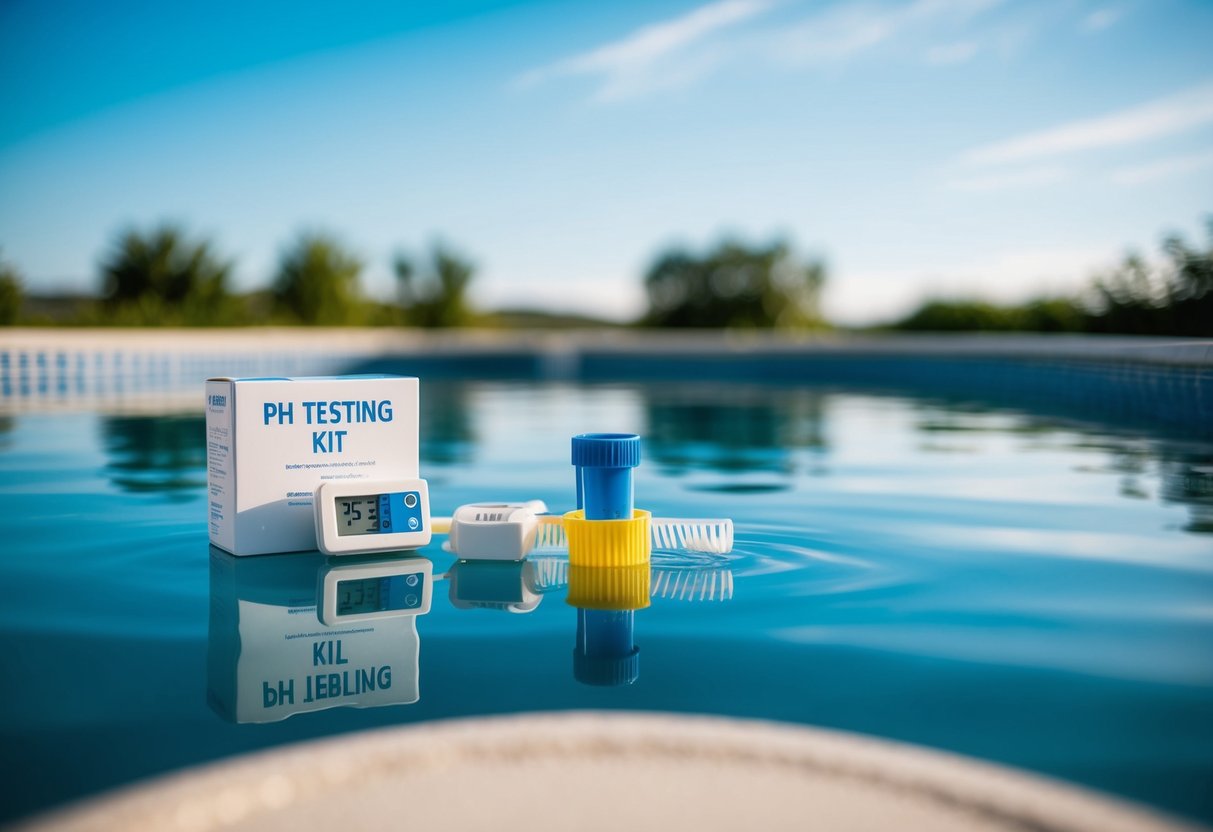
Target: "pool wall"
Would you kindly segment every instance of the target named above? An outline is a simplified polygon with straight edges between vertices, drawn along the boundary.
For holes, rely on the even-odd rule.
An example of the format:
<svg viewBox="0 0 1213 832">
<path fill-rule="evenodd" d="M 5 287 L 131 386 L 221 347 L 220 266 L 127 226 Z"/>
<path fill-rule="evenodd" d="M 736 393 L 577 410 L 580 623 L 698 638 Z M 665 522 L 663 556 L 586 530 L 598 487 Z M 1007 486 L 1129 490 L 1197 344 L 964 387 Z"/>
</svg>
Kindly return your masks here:
<svg viewBox="0 0 1213 832">
<path fill-rule="evenodd" d="M 1213 436 L 1213 340 L 1053 335 L 924 335 L 783 337 L 771 334 L 697 332 L 576 331 L 572 332 L 421 331 L 376 329 L 102 330 L 11 329 L 0 333 L 0 412 L 78 408 L 137 409 L 141 402 L 177 397 L 190 407 L 208 376 L 321 375 L 366 372 L 395 372 L 428 378 L 588 382 L 692 380 L 861 387 L 893 391 L 906 390 L 1008 406 L 1025 406 L 1080 418 Z"/>
</svg>

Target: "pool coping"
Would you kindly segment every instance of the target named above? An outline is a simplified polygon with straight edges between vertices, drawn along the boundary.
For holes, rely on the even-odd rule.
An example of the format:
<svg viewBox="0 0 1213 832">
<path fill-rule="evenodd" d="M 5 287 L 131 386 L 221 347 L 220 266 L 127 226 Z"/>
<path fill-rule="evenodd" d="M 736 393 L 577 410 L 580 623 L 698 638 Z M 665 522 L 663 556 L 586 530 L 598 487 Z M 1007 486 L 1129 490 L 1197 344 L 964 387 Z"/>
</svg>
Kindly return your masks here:
<svg viewBox="0 0 1213 832">
<path fill-rule="evenodd" d="M 681 355 L 726 354 L 740 356 L 765 353 L 819 357 L 934 356 L 1092 361 L 1213 368 L 1213 339 L 1147 336 L 977 333 L 954 334 L 784 333 L 752 331 L 683 330 L 426 330 L 395 328 L 324 328 L 270 327 L 197 329 L 161 328 L 124 329 L 14 328 L 0 330 L 0 351 L 97 348 L 151 348 L 166 352 L 289 349 L 318 354 L 334 348 L 366 355 L 424 354 L 469 357 L 502 351 L 535 355 L 559 365 L 588 352 L 673 357 Z"/>
</svg>

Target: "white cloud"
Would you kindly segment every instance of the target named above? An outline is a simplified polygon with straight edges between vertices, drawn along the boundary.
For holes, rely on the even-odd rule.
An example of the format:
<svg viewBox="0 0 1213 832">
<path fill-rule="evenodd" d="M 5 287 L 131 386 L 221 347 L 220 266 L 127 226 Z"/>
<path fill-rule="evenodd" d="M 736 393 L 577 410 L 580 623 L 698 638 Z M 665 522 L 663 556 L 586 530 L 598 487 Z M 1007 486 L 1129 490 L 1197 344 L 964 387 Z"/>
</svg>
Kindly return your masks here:
<svg viewBox="0 0 1213 832">
<path fill-rule="evenodd" d="M 927 63 L 936 66 L 956 65 L 965 63 L 972 59 L 977 54 L 979 47 L 975 41 L 963 41 L 954 43 L 939 45 L 928 50 L 925 57 Z"/>
<path fill-rule="evenodd" d="M 1092 32 L 1106 29 L 1118 22 L 1123 17 L 1123 10 L 1113 7 L 1104 7 L 1093 11 L 1082 20 L 1080 27 L 1083 31 Z"/>
<path fill-rule="evenodd" d="M 856 4 L 844 4 L 832 7 L 824 12 L 795 24 L 772 38 L 776 57 L 785 63 L 798 64 L 837 61 L 885 41 L 902 25 L 904 12 L 876 9 Z"/>
<path fill-rule="evenodd" d="M 972 149 L 963 155 L 962 161 L 970 164 L 993 165 L 1036 160 L 1082 151 L 1137 143 L 1170 135 L 1213 122 L 1213 83 L 1206 83 L 1153 101 L 1101 117 L 1076 121 Z"/>
<path fill-rule="evenodd" d="M 972 192 L 986 192 L 1038 187 L 1057 183 L 1067 178 L 1070 174 L 1065 168 L 1054 166 L 1039 166 L 963 177 L 952 180 L 946 183 L 949 189 Z"/>
<path fill-rule="evenodd" d="M 798 20 L 763 26 L 739 36 L 734 29 L 774 8 L 777 0 L 718 0 L 681 16 L 641 27 L 623 38 L 524 73 L 515 79 L 515 86 L 528 87 L 562 77 L 580 76 L 599 79 L 595 100 L 618 101 L 658 90 L 683 86 L 697 80 L 722 63 L 759 62 L 794 67 L 841 61 L 913 30 L 943 21 L 960 24 L 1005 0 L 916 0 L 896 3 L 847 0 Z M 969 59 L 978 51 L 976 42 L 952 43 L 927 53 L 928 62 L 959 63 Z"/>
<path fill-rule="evenodd" d="M 772 35 L 772 54 L 783 62 L 797 65 L 836 61 L 878 45 L 903 33 L 915 25 L 950 16 L 962 22 L 998 4 L 1003 0 L 917 0 L 907 4 L 875 6 L 861 2 L 851 2 L 839 4 Z"/>
<path fill-rule="evenodd" d="M 659 81 L 653 76 L 665 70 L 684 82 L 699 73 L 699 69 L 671 67 L 668 60 L 700 43 L 713 34 L 757 16 L 770 8 L 767 0 L 719 0 L 672 19 L 644 26 L 621 39 L 524 74 L 518 80 L 519 85 L 530 86 L 557 77 L 583 75 L 600 77 L 603 81 L 597 96 L 600 100 L 620 99 L 659 86 L 670 86 L 668 79 Z M 701 60 L 697 63 L 701 68 L 708 62 Z"/>
<path fill-rule="evenodd" d="M 1120 185 L 1136 185 L 1149 183 L 1179 175 L 1213 168 L 1213 150 L 1191 154 L 1174 156 L 1156 160 L 1139 165 L 1119 168 L 1113 171 L 1110 176 L 1111 181 Z"/>
</svg>

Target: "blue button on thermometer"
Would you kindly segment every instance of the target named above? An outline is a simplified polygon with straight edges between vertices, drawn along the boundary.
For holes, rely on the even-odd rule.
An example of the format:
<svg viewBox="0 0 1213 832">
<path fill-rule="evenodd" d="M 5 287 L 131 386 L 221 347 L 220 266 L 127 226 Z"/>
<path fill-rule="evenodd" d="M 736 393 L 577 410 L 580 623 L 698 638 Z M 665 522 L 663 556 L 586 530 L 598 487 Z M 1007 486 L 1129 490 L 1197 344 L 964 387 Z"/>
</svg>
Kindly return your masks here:
<svg viewBox="0 0 1213 832">
<path fill-rule="evenodd" d="M 317 547 L 328 555 L 341 555 L 393 551 L 423 547 L 431 541 L 431 529 L 427 482 L 422 479 L 362 480 L 322 483 L 315 492 L 314 504 Z"/>
</svg>

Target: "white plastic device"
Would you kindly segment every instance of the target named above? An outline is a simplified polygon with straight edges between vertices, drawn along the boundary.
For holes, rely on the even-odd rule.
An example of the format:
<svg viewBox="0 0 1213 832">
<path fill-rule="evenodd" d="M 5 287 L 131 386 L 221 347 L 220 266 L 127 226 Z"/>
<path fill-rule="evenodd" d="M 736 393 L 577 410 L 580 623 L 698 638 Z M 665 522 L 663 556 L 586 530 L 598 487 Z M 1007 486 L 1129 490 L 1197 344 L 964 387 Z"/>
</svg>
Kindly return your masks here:
<svg viewBox="0 0 1213 832">
<path fill-rule="evenodd" d="M 547 512 L 547 507 L 541 499 L 522 503 L 480 503 L 461 506 L 455 511 L 450 520 L 449 538 L 450 550 L 461 558 L 472 560 L 500 560 L 515 561 L 523 559 L 535 546 L 540 520 L 538 516 Z"/>
<path fill-rule="evenodd" d="M 460 558 L 472 560 L 520 560 L 535 551 L 567 550 L 567 540 L 560 515 L 549 515 L 544 501 L 534 500 L 523 503 L 476 503 L 459 507 L 450 518 L 433 518 L 433 525 L 437 533 L 449 532 L 448 550 Z M 652 550 L 689 553 L 728 554 L 733 547 L 733 522 L 728 519 L 698 519 L 652 518 L 650 522 Z"/>
<path fill-rule="evenodd" d="M 370 562 L 337 565 L 321 573 L 319 615 L 321 622 L 329 626 L 368 621 L 383 618 L 426 614 L 430 611 L 433 581 L 431 561 L 421 556 Z"/>
<path fill-rule="evenodd" d="M 389 480 L 358 480 L 325 482 L 316 489 L 314 496 L 315 528 L 318 549 L 329 555 L 342 555 L 394 551 L 421 547 L 429 543 L 432 535 L 427 484 L 424 479 L 393 479 Z"/>
</svg>

